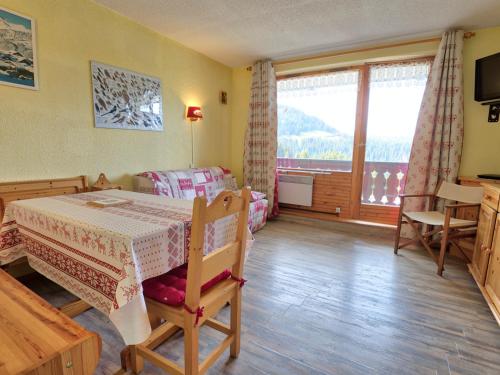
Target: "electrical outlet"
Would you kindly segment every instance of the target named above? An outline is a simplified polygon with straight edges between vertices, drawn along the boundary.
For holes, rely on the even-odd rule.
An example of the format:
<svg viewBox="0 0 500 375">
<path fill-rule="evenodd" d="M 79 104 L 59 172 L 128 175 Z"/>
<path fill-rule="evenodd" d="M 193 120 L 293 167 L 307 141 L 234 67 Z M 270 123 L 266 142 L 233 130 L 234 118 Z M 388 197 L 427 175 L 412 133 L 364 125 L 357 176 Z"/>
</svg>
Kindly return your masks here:
<svg viewBox="0 0 500 375">
<path fill-rule="evenodd" d="M 338 214 L 342 213 L 341 212 L 341 208 L 340 207 L 336 207 L 335 213 L 336 212 Z"/>
</svg>

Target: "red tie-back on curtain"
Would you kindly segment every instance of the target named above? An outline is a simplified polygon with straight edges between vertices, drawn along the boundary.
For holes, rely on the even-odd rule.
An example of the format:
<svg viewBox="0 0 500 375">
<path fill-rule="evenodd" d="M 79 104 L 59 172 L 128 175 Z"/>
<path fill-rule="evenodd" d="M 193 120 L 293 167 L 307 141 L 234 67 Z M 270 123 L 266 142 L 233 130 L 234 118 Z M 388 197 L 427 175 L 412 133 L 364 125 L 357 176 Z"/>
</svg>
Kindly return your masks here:
<svg viewBox="0 0 500 375">
<path fill-rule="evenodd" d="M 405 188 L 405 194 L 431 194 L 435 191 L 439 181 L 456 182 L 458 175 L 462 150 L 464 126 L 463 121 L 463 31 L 449 31 L 444 33 L 436 56 L 433 62 L 422 101 L 411 151 Z M 425 200 L 421 199 L 409 198 L 405 203 L 404 211 L 425 211 Z"/>
<path fill-rule="evenodd" d="M 277 158 L 277 102 L 276 79 L 274 69 L 270 60 L 256 62 L 252 67 L 252 81 L 248 123 L 245 137 L 244 160 L 244 182 L 254 190 L 260 191 L 266 194 L 269 204 L 268 217 L 277 216 L 278 210 L 276 162 Z"/>
</svg>

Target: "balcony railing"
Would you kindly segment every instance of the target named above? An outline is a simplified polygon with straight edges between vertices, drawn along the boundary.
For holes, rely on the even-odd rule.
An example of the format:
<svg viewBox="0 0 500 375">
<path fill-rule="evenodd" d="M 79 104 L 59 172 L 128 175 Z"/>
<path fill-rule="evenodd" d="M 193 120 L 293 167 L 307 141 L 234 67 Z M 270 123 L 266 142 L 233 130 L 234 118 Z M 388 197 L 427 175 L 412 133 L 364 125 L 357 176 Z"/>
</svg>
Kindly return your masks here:
<svg viewBox="0 0 500 375">
<path fill-rule="evenodd" d="M 350 172 L 352 168 L 352 161 L 338 160 L 309 159 L 305 159 L 283 158 L 277 157 L 277 167 L 286 169 L 287 168 L 293 169 L 316 170 L 346 171 Z"/>
<path fill-rule="evenodd" d="M 404 191 L 404 186 L 408 167 L 408 163 L 394 162 L 378 162 L 366 161 L 364 168 L 362 193 L 361 202 L 367 204 L 377 204 L 391 206 L 399 206 L 400 202 L 398 195 Z M 310 170 L 320 170 L 343 171 L 350 172 L 352 168 L 352 161 L 330 160 L 277 158 L 277 164 L 278 168 L 284 168 Z"/>
<path fill-rule="evenodd" d="M 400 201 L 399 194 L 403 193 L 408 167 L 408 163 L 388 162 L 375 162 L 367 161 L 364 168 L 363 185 L 361 202 L 368 204 L 378 204 L 394 206 L 400 206 Z"/>
</svg>

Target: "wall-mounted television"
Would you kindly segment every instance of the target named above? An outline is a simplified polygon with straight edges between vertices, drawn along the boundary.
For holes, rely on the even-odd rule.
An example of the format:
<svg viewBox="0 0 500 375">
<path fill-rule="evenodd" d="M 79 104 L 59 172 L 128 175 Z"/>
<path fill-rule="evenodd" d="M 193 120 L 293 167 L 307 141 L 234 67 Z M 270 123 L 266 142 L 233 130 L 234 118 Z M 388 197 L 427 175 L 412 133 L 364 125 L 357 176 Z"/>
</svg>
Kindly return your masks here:
<svg viewBox="0 0 500 375">
<path fill-rule="evenodd" d="M 500 53 L 499 53 L 476 60 L 475 69 L 475 100 L 480 102 L 485 101 L 489 101 L 500 100 Z"/>
</svg>

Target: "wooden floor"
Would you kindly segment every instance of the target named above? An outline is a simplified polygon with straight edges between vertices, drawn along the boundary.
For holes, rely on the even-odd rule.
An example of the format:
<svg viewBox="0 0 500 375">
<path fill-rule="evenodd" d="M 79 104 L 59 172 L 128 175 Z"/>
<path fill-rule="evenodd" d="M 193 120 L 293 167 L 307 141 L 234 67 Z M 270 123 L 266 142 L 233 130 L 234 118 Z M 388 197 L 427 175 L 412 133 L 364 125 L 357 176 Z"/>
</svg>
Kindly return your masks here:
<svg viewBox="0 0 500 375">
<path fill-rule="evenodd" d="M 383 235 L 383 230 L 345 224 L 321 225 L 313 222 L 308 225 L 278 221 L 270 223 L 256 235 L 256 242 L 246 266 L 246 277 L 249 281 L 244 288 L 242 350 L 238 360 L 230 360 L 226 352 L 208 373 L 213 374 L 447 374 L 500 374 L 500 330 L 463 263 L 448 261 L 443 279 L 435 274 L 436 266 L 423 251 L 402 250 L 399 256 L 393 255 L 391 238 Z M 110 374 L 118 369 L 122 341 L 108 319 L 95 310 L 90 310 L 76 318 L 87 329 L 99 332 L 103 339 L 103 351 L 98 374 Z M 59 304 L 68 299 L 67 293 L 50 283 L 37 281 L 29 285 L 52 303 Z M 182 336 L 177 335 L 173 341 L 163 345 L 158 351 L 182 363 Z M 202 330 L 201 356 L 205 355 L 221 336 L 205 326 Z M 147 364 L 144 374 L 162 374 L 159 370 Z M 227 308 L 221 315 L 228 319 Z"/>
</svg>

